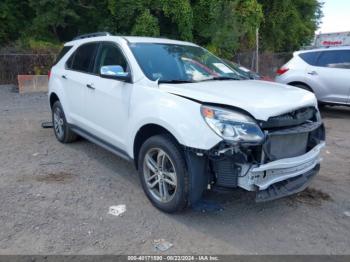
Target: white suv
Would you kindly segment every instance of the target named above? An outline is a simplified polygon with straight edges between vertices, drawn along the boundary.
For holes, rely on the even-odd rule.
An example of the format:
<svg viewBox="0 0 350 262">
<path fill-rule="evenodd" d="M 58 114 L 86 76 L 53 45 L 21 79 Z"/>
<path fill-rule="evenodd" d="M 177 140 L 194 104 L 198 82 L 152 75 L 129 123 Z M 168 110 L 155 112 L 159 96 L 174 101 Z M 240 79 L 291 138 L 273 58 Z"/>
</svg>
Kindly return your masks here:
<svg viewBox="0 0 350 262">
<path fill-rule="evenodd" d="M 306 50 L 295 52 L 292 59 L 286 64 L 280 68 L 277 72 L 276 82 L 293 85 L 310 91 L 314 93 L 321 104 L 329 104 L 350 105 L 350 46 L 346 47 L 336 47 L 310 50 Z"/>
<path fill-rule="evenodd" d="M 139 172 L 143 188 L 147 196 L 156 207 L 167 212 L 175 212 L 199 201 L 205 189 L 240 188 L 257 192 L 257 201 L 267 201 L 302 191 L 319 170 L 320 150 L 324 146 L 325 134 L 315 97 L 312 93 L 290 86 L 254 80 L 241 80 L 225 62 L 204 49 L 192 43 L 156 38 L 110 36 L 100 33 L 79 37 L 65 45 L 50 73 L 49 88 L 49 98 L 56 138 L 63 143 L 73 142 L 79 135 L 134 163 Z"/>
</svg>

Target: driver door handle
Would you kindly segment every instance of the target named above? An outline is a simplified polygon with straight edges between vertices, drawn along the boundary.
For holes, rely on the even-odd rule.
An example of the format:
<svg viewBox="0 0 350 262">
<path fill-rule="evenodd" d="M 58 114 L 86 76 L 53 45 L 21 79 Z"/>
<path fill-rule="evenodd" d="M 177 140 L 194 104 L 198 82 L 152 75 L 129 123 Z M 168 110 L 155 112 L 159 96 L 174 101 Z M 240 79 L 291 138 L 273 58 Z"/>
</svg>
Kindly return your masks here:
<svg viewBox="0 0 350 262">
<path fill-rule="evenodd" d="M 96 88 L 92 85 L 94 84 L 87 84 L 86 87 L 93 90 Z"/>
</svg>

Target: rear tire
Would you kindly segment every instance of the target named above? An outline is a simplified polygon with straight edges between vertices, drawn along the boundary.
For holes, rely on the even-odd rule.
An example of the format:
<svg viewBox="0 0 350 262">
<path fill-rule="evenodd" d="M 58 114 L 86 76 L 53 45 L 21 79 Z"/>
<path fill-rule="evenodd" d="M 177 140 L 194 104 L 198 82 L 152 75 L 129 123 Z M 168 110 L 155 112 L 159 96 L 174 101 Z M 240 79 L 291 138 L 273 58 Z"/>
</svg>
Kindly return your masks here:
<svg viewBox="0 0 350 262">
<path fill-rule="evenodd" d="M 141 147 L 138 159 L 138 167 L 141 183 L 145 193 L 154 206 L 163 211 L 169 213 L 180 211 L 187 207 L 189 191 L 189 176 L 187 171 L 186 164 L 182 151 L 178 144 L 169 135 L 156 135 L 146 140 Z"/>
<path fill-rule="evenodd" d="M 70 128 L 66 120 L 66 118 L 61 104 L 58 100 L 53 104 L 52 109 L 52 120 L 54 132 L 56 137 L 59 142 L 64 143 L 71 143 L 77 140 L 78 136 L 78 135 L 73 132 Z"/>
</svg>

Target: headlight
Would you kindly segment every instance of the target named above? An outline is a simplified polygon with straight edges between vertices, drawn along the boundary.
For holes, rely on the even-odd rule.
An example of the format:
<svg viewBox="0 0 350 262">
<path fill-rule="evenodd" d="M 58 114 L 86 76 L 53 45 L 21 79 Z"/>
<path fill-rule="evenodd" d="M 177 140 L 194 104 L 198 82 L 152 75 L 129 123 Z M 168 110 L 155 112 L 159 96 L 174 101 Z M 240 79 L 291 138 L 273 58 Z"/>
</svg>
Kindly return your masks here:
<svg viewBox="0 0 350 262">
<path fill-rule="evenodd" d="M 252 118 L 246 115 L 233 111 L 225 109 L 208 106 L 201 106 L 201 113 L 203 117 L 211 129 L 217 134 L 225 140 L 236 143 L 261 143 L 264 139 L 264 134 L 260 128 Z"/>
</svg>

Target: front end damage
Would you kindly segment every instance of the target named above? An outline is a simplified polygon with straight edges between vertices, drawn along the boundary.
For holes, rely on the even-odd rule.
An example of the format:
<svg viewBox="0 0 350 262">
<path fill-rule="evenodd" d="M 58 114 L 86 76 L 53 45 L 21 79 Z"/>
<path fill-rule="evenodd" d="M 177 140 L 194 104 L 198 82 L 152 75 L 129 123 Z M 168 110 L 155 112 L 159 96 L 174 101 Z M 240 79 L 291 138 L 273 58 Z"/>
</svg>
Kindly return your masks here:
<svg viewBox="0 0 350 262">
<path fill-rule="evenodd" d="M 319 169 L 321 159 L 320 154 L 321 149 L 325 146 L 325 129 L 317 109 L 313 107 L 306 107 L 280 116 L 272 117 L 265 121 L 258 122 L 259 126 L 263 130 L 265 137 L 262 143 L 258 144 L 250 144 L 231 143 L 223 141 L 210 150 L 205 152 L 191 152 L 191 154 L 201 158 L 205 157 L 205 169 L 201 169 L 209 174 L 205 180 L 200 182 L 210 187 L 231 188 L 235 188 L 239 187 L 249 191 L 253 191 L 257 192 L 256 197 L 257 202 L 267 201 L 287 196 L 304 190 L 309 184 L 312 179 L 317 173 Z"/>
</svg>

